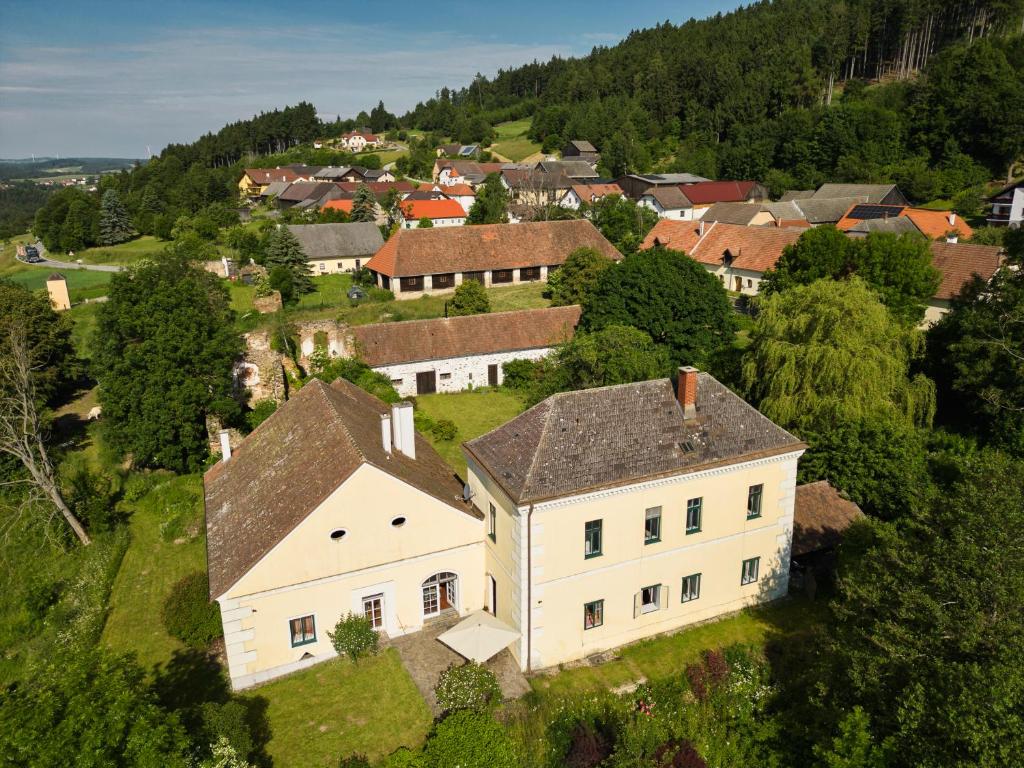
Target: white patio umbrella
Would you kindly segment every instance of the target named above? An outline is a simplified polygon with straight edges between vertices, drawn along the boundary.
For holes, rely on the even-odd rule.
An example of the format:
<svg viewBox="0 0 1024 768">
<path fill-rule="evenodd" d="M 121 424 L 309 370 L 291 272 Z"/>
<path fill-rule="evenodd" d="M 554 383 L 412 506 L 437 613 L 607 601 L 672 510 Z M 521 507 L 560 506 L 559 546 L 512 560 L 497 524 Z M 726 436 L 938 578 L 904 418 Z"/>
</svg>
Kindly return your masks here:
<svg viewBox="0 0 1024 768">
<path fill-rule="evenodd" d="M 486 611 L 478 611 L 468 616 L 453 627 L 440 635 L 437 639 L 467 659 L 481 663 L 487 661 L 520 637 L 521 634 Z"/>
</svg>

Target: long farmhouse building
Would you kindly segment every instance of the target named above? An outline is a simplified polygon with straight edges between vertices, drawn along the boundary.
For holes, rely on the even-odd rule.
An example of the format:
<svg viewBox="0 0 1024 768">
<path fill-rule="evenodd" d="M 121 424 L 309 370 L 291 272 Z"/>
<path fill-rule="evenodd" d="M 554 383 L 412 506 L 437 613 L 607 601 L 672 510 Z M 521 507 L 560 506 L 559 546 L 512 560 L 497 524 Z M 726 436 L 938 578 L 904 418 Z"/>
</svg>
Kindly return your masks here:
<svg viewBox="0 0 1024 768">
<path fill-rule="evenodd" d="M 392 291 L 397 299 L 417 298 L 424 295 L 451 293 L 464 281 L 475 280 L 487 287 L 547 280 L 549 274 L 563 264 L 570 253 L 581 247 L 590 247 L 615 260 L 623 258 L 612 244 L 586 219 L 542 222 L 399 230 L 377 252 L 365 266 L 375 275 L 378 286 Z"/>
</svg>

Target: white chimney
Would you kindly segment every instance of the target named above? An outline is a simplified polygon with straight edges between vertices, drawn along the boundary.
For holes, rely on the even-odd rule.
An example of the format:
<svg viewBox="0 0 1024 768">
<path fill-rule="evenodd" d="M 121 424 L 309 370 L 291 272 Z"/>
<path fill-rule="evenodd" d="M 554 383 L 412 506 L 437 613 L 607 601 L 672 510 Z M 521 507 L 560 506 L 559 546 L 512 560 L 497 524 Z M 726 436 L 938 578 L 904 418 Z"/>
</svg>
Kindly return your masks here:
<svg viewBox="0 0 1024 768">
<path fill-rule="evenodd" d="M 414 410 L 411 402 L 405 401 L 392 405 L 392 429 L 395 448 L 410 458 L 415 460 L 415 441 Z"/>
<path fill-rule="evenodd" d="M 955 226 L 956 224 L 956 215 L 954 212 L 950 212 L 949 216 L 948 217 L 948 221 L 950 226 Z"/>
<path fill-rule="evenodd" d="M 226 462 L 230 459 L 232 454 L 231 451 L 230 438 L 228 430 L 222 429 L 219 433 L 222 457 L 222 461 Z"/>
<path fill-rule="evenodd" d="M 392 451 L 392 429 L 391 424 L 392 422 L 390 414 L 381 414 L 381 431 L 382 443 L 385 453 L 390 455 Z"/>
<path fill-rule="evenodd" d="M 699 237 L 703 237 L 705 233 L 705 223 L 703 219 L 702 218 L 699 222 Z"/>
</svg>

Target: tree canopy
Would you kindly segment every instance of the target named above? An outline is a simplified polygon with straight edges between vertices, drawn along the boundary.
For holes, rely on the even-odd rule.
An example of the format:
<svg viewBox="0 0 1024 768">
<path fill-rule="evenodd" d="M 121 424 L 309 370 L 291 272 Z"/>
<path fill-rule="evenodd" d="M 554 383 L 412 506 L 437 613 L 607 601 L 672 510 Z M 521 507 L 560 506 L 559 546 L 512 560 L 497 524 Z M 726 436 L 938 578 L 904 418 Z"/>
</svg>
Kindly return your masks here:
<svg viewBox="0 0 1024 768">
<path fill-rule="evenodd" d="M 647 333 L 655 343 L 665 347 L 674 363 L 702 365 L 720 348 L 731 341 L 734 321 L 726 293 L 719 281 L 699 264 L 682 253 L 659 247 L 634 254 L 602 272 L 584 307 L 581 323 L 585 330 L 600 330 L 610 325 L 630 325 Z"/>
<path fill-rule="evenodd" d="M 376 219 L 377 201 L 373 193 L 366 184 L 360 184 L 357 188 L 353 198 L 352 211 L 351 209 L 350 220 L 354 222 L 374 222 Z"/>
<path fill-rule="evenodd" d="M 98 225 L 98 244 L 103 245 L 115 245 L 129 240 L 137 234 L 131 223 L 129 215 L 116 190 L 112 188 L 104 192 L 101 201 L 101 207 Z"/>
<path fill-rule="evenodd" d="M 208 454 L 206 417 L 214 413 L 232 417 L 239 409 L 232 397 L 232 366 L 241 351 L 241 341 L 233 327 L 233 315 L 227 290 L 214 275 L 193 264 L 188 250 L 180 246 L 168 248 L 163 255 L 112 277 L 107 302 L 99 308 L 94 343 L 94 362 L 108 441 L 115 450 L 131 455 L 136 465 L 164 467 L 178 471 L 197 471 Z"/>
<path fill-rule="evenodd" d="M 770 294 L 797 285 L 806 285 L 822 278 L 843 279 L 855 274 L 876 290 L 885 305 L 898 317 L 908 323 L 918 324 L 923 317 L 928 301 L 933 297 L 942 276 L 931 264 L 932 258 L 928 240 L 912 234 L 898 236 L 887 233 L 872 233 L 863 238 L 851 238 L 832 226 L 808 229 L 796 243 L 785 248 L 774 270 L 767 271 L 762 286 L 763 293 Z"/>
<path fill-rule="evenodd" d="M 272 275 L 276 268 L 286 269 L 290 277 L 290 290 L 297 294 L 309 293 L 313 291 L 309 262 L 298 240 L 287 226 L 281 226 L 272 233 L 268 239 L 264 251 L 263 262 Z M 274 285 L 276 289 L 281 290 L 280 285 Z M 277 282 L 281 283 L 283 279 L 279 277 Z"/>
<path fill-rule="evenodd" d="M 451 299 L 447 304 L 448 315 L 459 316 L 486 313 L 490 311 L 490 302 L 487 292 L 481 283 L 475 280 L 464 280 L 456 289 Z"/>
<path fill-rule="evenodd" d="M 595 249 L 587 247 L 581 247 L 571 252 L 563 264 L 548 276 L 548 288 L 553 306 L 566 306 L 584 303 L 596 286 L 600 275 L 614 264 L 612 260 Z"/>
<path fill-rule="evenodd" d="M 474 202 L 470 208 L 466 220 L 467 225 L 504 223 L 508 222 L 508 210 L 509 196 L 498 174 L 492 173 L 487 176 L 483 185 L 478 189 Z"/>
</svg>

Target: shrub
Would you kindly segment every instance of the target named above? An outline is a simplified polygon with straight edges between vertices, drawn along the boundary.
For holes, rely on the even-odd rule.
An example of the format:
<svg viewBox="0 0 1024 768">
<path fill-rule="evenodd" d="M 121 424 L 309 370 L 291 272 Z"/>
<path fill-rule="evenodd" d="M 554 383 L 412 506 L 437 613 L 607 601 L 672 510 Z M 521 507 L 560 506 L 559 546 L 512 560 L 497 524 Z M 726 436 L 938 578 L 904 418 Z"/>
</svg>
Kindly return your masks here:
<svg viewBox="0 0 1024 768">
<path fill-rule="evenodd" d="M 439 723 L 430 737 L 424 749 L 428 767 L 435 768 L 518 768 L 523 765 L 518 750 L 507 730 L 486 713 L 467 711 L 460 711 L 449 716 Z"/>
<path fill-rule="evenodd" d="M 448 419 L 442 419 L 433 424 L 430 430 L 435 439 L 443 441 L 454 441 L 458 435 L 458 429 L 454 422 Z"/>
<path fill-rule="evenodd" d="M 251 430 L 256 428 L 271 415 L 276 411 L 277 407 L 276 401 L 269 399 L 265 399 L 256 402 L 253 406 L 251 411 L 245 415 L 247 424 Z"/>
<path fill-rule="evenodd" d="M 112 530 L 124 521 L 124 516 L 118 509 L 116 503 L 118 495 L 114 479 L 105 473 L 92 471 L 84 462 L 73 462 L 65 480 L 65 498 L 68 505 L 89 531 L 93 534 Z"/>
<path fill-rule="evenodd" d="M 537 381 L 540 368 L 540 362 L 526 359 L 514 359 L 503 364 L 503 386 L 509 389 L 519 391 L 531 388 Z"/>
<path fill-rule="evenodd" d="M 346 757 L 342 757 L 339 762 L 339 768 L 371 768 L 371 764 L 364 755 L 356 754 Z"/>
<path fill-rule="evenodd" d="M 249 718 L 249 712 L 245 703 L 238 699 L 231 699 L 223 703 L 204 702 L 200 707 L 201 732 L 205 740 L 212 744 L 225 740 L 240 758 L 249 759 L 255 750 L 256 745 L 253 736 Z"/>
<path fill-rule="evenodd" d="M 414 413 L 414 424 L 416 431 L 422 433 L 432 431 L 435 426 L 435 423 L 432 418 L 422 411 L 417 409 Z"/>
<path fill-rule="evenodd" d="M 707 764 L 690 742 L 685 740 L 677 739 L 664 743 L 655 754 L 655 765 L 659 768 L 707 768 Z"/>
<path fill-rule="evenodd" d="M 380 764 L 380 768 L 426 768 L 426 759 L 422 752 L 418 750 L 414 751 L 406 747 L 401 747 L 386 757 Z"/>
<path fill-rule="evenodd" d="M 207 647 L 214 639 L 222 635 L 222 627 L 218 606 L 210 601 L 208 595 L 209 591 L 208 574 L 204 571 L 198 571 L 184 577 L 175 584 L 162 606 L 162 620 L 167 633 L 191 647 L 198 648 Z"/>
<path fill-rule="evenodd" d="M 358 661 L 360 656 L 373 654 L 377 651 L 379 636 L 372 626 L 369 619 L 362 615 L 355 614 L 350 612 L 337 621 L 334 632 L 327 633 L 337 653 L 348 657 L 354 662 Z"/>
<path fill-rule="evenodd" d="M 479 664 L 470 662 L 461 666 L 451 665 L 440 674 L 435 690 L 439 706 L 445 711 L 451 712 L 459 710 L 483 710 L 490 704 L 500 702 L 501 692 L 494 674 Z"/>
<path fill-rule="evenodd" d="M 579 722 L 572 734 L 572 740 L 564 761 L 566 768 L 595 768 L 600 765 L 612 752 L 610 740 L 602 733 L 596 730 L 590 723 Z"/>
<path fill-rule="evenodd" d="M 456 289 L 452 298 L 448 304 L 448 315 L 453 316 L 463 316 L 490 312 L 490 303 L 485 288 L 475 280 L 467 280 L 460 284 Z"/>
</svg>

